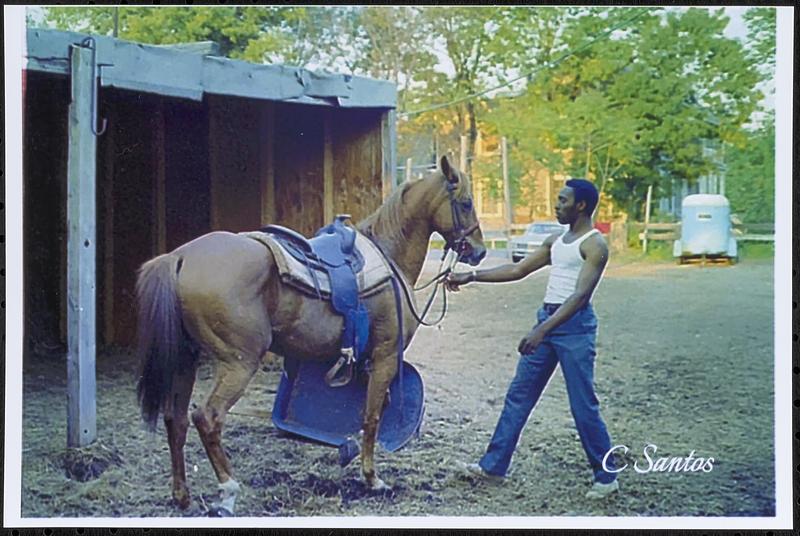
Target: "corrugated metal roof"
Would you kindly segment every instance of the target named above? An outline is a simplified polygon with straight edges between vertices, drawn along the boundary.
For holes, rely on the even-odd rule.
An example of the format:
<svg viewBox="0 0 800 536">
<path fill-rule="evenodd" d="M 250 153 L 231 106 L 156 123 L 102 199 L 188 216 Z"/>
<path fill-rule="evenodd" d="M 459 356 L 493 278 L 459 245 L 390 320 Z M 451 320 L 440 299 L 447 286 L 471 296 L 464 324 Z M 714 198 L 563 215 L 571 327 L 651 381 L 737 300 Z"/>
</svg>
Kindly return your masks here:
<svg viewBox="0 0 800 536">
<path fill-rule="evenodd" d="M 181 50 L 126 41 L 109 37 L 45 29 L 27 29 L 27 69 L 65 75 L 69 74 L 69 45 L 79 45 L 87 36 L 95 39 L 101 85 L 201 101 L 205 93 L 348 108 L 396 108 L 397 87 L 391 82 L 341 74 L 318 73 L 301 68 L 282 65 L 263 65 L 213 56 L 206 56 Z"/>
</svg>

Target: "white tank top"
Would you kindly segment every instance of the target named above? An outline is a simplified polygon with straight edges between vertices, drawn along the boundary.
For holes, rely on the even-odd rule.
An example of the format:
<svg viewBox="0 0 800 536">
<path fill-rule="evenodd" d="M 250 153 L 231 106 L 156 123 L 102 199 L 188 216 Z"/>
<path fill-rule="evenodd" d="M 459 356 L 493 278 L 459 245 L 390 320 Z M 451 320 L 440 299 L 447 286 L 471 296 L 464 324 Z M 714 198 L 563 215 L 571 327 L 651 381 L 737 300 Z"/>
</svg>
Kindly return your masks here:
<svg viewBox="0 0 800 536">
<path fill-rule="evenodd" d="M 575 292 L 578 277 L 585 261 L 580 253 L 580 244 L 591 236 L 597 233 L 598 229 L 592 229 L 573 242 L 568 244 L 563 243 L 564 233 L 553 243 L 550 250 L 551 264 L 551 269 L 544 299 L 544 303 L 561 304 L 565 302 L 567 298 Z"/>
</svg>

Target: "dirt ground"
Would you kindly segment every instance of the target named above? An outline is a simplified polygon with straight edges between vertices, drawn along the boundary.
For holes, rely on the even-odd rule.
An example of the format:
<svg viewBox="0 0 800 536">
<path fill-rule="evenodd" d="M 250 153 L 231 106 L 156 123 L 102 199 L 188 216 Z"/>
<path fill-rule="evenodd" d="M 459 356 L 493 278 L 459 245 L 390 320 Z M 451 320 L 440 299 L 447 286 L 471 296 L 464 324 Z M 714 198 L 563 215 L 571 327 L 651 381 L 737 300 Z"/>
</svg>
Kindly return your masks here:
<svg viewBox="0 0 800 536">
<path fill-rule="evenodd" d="M 421 328 L 405 357 L 418 368 L 426 384 L 426 410 L 420 436 L 395 453 L 377 452 L 378 473 L 393 487 L 388 493 L 369 494 L 361 484 L 358 460 L 340 469 L 335 448 L 280 435 L 266 416 L 234 414 L 229 419 L 223 440 L 244 490 L 237 503 L 237 516 L 763 516 L 774 515 L 773 380 L 773 272 L 771 260 L 752 260 L 733 266 L 682 266 L 633 260 L 612 262 L 593 300 L 600 323 L 595 385 L 613 443 L 631 448 L 623 461 L 647 467 L 642 452 L 646 444 L 657 445 L 657 456 L 714 457 L 712 472 L 639 474 L 630 467 L 620 474 L 621 493 L 599 505 L 583 498 L 592 478 L 572 421 L 561 372 L 557 372 L 523 432 L 508 479 L 500 485 L 477 481 L 458 472 L 456 460 L 476 461 L 489 441 L 517 362 L 517 343 L 531 326 L 544 293 L 545 272 L 515 284 L 472 285 L 451 296 L 448 316 L 439 328 Z M 98 442 L 84 450 L 65 449 L 66 375 L 63 354 L 27 358 L 24 372 L 22 512 L 24 517 L 109 517 L 202 516 L 216 494 L 216 481 L 196 432 L 191 428 L 186 450 L 188 482 L 193 495 L 192 507 L 182 513 L 170 504 L 170 463 L 163 427 L 154 435 L 143 430 L 135 403 L 136 364 L 127 350 L 114 350 L 98 356 Z M 270 412 L 279 378 L 279 363 L 266 363 L 236 410 Z M 194 399 L 199 402 L 209 386 L 210 367 L 202 367 Z"/>
</svg>

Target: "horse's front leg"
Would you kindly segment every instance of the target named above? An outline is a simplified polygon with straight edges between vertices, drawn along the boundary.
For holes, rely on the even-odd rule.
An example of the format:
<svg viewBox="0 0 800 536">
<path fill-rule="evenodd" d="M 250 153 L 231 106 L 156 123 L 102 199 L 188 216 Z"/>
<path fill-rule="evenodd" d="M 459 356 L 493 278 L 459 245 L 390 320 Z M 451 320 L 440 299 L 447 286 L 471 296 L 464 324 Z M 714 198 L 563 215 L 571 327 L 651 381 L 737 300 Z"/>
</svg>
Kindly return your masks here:
<svg viewBox="0 0 800 536">
<path fill-rule="evenodd" d="M 381 414 L 384 406 L 384 401 L 391 382 L 397 370 L 396 356 L 393 352 L 393 343 L 376 347 L 373 353 L 374 358 L 373 369 L 368 382 L 366 405 L 364 415 L 362 447 L 361 451 L 362 471 L 367 487 L 373 490 L 387 489 L 388 487 L 377 475 L 374 464 L 374 451 Z"/>
</svg>

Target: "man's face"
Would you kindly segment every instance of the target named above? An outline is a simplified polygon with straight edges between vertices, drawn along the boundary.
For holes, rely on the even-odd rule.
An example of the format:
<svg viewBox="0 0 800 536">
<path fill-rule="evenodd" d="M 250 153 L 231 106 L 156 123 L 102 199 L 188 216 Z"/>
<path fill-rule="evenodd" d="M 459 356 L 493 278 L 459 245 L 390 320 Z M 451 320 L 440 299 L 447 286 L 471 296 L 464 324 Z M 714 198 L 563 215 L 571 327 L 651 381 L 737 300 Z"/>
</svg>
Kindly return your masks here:
<svg viewBox="0 0 800 536">
<path fill-rule="evenodd" d="M 555 209 L 557 220 L 562 224 L 569 224 L 574 223 L 577 219 L 581 209 L 585 208 L 585 201 L 575 204 L 574 190 L 570 187 L 563 187 L 558 194 Z"/>
</svg>

